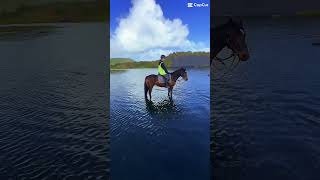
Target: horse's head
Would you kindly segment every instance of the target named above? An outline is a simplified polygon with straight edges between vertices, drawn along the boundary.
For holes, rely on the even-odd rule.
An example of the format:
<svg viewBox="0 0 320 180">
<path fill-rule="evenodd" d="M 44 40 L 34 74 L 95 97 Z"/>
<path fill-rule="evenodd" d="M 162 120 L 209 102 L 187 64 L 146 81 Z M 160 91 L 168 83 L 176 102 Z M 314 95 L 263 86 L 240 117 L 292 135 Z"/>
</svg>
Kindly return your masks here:
<svg viewBox="0 0 320 180">
<path fill-rule="evenodd" d="M 228 48 L 232 50 L 234 54 L 236 54 L 239 58 L 240 60 L 245 61 L 249 59 L 249 52 L 247 46 L 245 37 L 246 37 L 242 21 L 239 23 L 234 21 L 230 18 L 228 24 L 227 22 L 228 26 L 226 41 L 226 44 Z"/>
<path fill-rule="evenodd" d="M 183 68 L 180 68 L 181 76 L 186 82 L 188 80 L 188 76 L 187 73 L 186 68 L 182 67 Z"/>
</svg>

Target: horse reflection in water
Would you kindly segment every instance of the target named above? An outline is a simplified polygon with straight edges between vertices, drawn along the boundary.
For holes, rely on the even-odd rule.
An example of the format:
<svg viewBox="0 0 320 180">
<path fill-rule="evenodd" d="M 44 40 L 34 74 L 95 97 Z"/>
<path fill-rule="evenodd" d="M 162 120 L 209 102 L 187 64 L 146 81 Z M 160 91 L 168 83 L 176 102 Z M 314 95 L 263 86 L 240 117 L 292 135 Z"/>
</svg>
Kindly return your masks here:
<svg viewBox="0 0 320 180">
<path fill-rule="evenodd" d="M 179 111 L 177 107 L 172 100 L 169 100 L 167 99 L 160 102 L 156 103 L 155 103 L 151 101 L 146 101 L 146 108 L 149 113 L 154 114 L 171 114 Z"/>
</svg>

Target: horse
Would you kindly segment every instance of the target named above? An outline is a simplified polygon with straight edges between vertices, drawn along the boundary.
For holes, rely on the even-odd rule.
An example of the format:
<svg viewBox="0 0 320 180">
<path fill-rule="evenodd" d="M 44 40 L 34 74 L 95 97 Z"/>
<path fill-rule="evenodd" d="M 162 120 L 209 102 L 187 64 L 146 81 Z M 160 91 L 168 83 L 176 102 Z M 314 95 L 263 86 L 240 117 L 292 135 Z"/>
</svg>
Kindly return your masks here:
<svg viewBox="0 0 320 180">
<path fill-rule="evenodd" d="M 171 101 L 172 99 L 172 92 L 177 80 L 181 77 L 186 81 L 188 80 L 188 77 L 187 72 L 185 68 L 181 68 L 177 70 L 171 73 L 170 72 L 171 77 L 168 83 L 167 82 L 167 87 L 165 87 L 165 83 L 163 83 L 159 82 L 158 77 L 158 75 L 152 74 L 145 77 L 144 85 L 144 89 L 145 99 L 147 102 L 148 100 L 147 94 L 149 93 L 150 100 L 151 102 L 152 96 L 151 95 L 153 87 L 155 86 L 168 88 L 168 96 Z"/>
<path fill-rule="evenodd" d="M 222 62 L 222 60 L 229 59 L 227 58 L 223 59 L 218 59 L 217 56 L 222 49 L 226 47 L 227 47 L 232 50 L 233 54 L 228 58 L 235 56 L 239 56 L 238 57 L 240 61 L 245 61 L 249 59 L 249 52 L 247 47 L 246 38 L 245 40 L 246 35 L 243 24 L 242 20 L 239 22 L 241 23 L 235 22 L 231 17 L 227 23 L 214 28 L 210 29 L 211 36 L 213 39 L 212 38 L 210 42 L 211 50 L 210 67 L 213 59 L 216 59 Z"/>
</svg>

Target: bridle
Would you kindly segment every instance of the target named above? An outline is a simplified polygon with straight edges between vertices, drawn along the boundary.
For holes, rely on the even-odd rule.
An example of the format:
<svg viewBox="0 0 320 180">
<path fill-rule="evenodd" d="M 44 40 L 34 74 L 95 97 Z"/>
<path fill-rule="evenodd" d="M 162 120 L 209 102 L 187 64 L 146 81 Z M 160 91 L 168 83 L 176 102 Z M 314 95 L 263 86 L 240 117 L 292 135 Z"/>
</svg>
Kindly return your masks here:
<svg viewBox="0 0 320 180">
<path fill-rule="evenodd" d="M 239 57 L 239 53 L 234 51 L 230 46 L 231 42 L 230 37 L 227 37 L 226 42 L 228 49 L 230 49 L 232 51 L 230 55 L 224 58 L 221 58 L 216 55 L 213 59 L 214 61 L 218 61 L 219 62 L 226 67 L 226 63 L 225 62 L 230 60 L 232 59 L 231 65 L 229 66 L 228 71 L 223 74 L 222 77 L 228 73 L 232 72 L 239 64 L 240 63 L 240 59 L 238 58 L 237 57 Z M 240 28 L 240 30 L 242 34 L 244 37 L 245 39 L 245 32 L 243 28 Z M 214 68 L 220 70 L 218 69 L 222 70 L 224 68 L 219 68 L 212 63 Z M 237 62 L 235 64 L 236 59 L 237 58 Z"/>
<path fill-rule="evenodd" d="M 226 40 L 226 44 L 228 45 L 226 45 L 232 52 L 229 56 L 225 58 L 221 58 L 217 57 L 217 55 L 212 59 L 220 62 L 223 64 L 225 63 L 222 61 L 225 61 L 233 57 L 234 58 L 240 54 L 238 53 L 237 53 L 230 47 L 231 43 L 230 43 L 231 41 L 229 35 L 228 35 Z M 246 34 L 244 29 L 243 27 L 239 27 L 241 28 L 239 29 L 244 38 L 245 38 Z"/>
</svg>

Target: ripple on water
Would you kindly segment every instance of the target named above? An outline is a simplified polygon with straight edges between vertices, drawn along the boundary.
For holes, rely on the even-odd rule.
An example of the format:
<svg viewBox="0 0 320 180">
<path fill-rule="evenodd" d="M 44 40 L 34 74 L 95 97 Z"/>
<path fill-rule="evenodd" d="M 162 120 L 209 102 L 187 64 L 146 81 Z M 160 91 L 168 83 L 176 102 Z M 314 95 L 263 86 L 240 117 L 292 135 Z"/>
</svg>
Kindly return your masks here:
<svg viewBox="0 0 320 180">
<path fill-rule="evenodd" d="M 75 43 L 67 37 L 72 37 L 83 29 L 90 31 L 101 28 L 94 25 L 84 26 L 78 24 L 71 34 L 67 34 L 62 30 L 62 39 L 51 34 L 45 36 L 51 40 L 50 51 L 43 45 L 42 36 L 35 38 L 31 37 L 19 42 L 10 42 L 8 46 L 2 44 L 8 43 L 1 40 L 0 44 L 4 61 L 1 61 L 1 67 L 5 67 L 4 71 L 0 71 L 1 84 L 0 91 L 0 179 L 108 179 L 110 171 L 109 142 L 108 112 L 104 70 L 100 67 L 96 67 L 94 63 L 83 63 L 93 60 L 78 56 L 82 46 L 76 46 L 77 53 L 73 54 L 72 46 L 68 47 L 69 51 L 63 50 L 63 56 L 59 52 L 64 44 Z M 17 52 L 14 56 L 10 55 L 13 50 Z M 69 60 L 59 61 L 64 58 Z"/>
<path fill-rule="evenodd" d="M 209 179 L 209 154 L 208 150 L 209 146 L 208 142 L 209 136 L 209 81 L 207 69 L 190 69 L 188 73 L 190 77 L 188 82 L 179 81 L 173 92 L 173 102 L 168 99 L 167 94 L 167 89 L 155 87 L 152 92 L 152 98 L 153 102 L 145 102 L 143 84 L 145 76 L 156 72 L 156 69 L 143 69 L 139 70 L 130 70 L 120 73 L 111 74 L 111 94 L 110 98 L 111 116 L 111 151 L 113 163 L 112 168 L 112 178 L 119 179 L 125 179 L 125 175 L 130 174 L 133 179 Z M 140 171 L 144 169 L 147 171 Z"/>
</svg>

